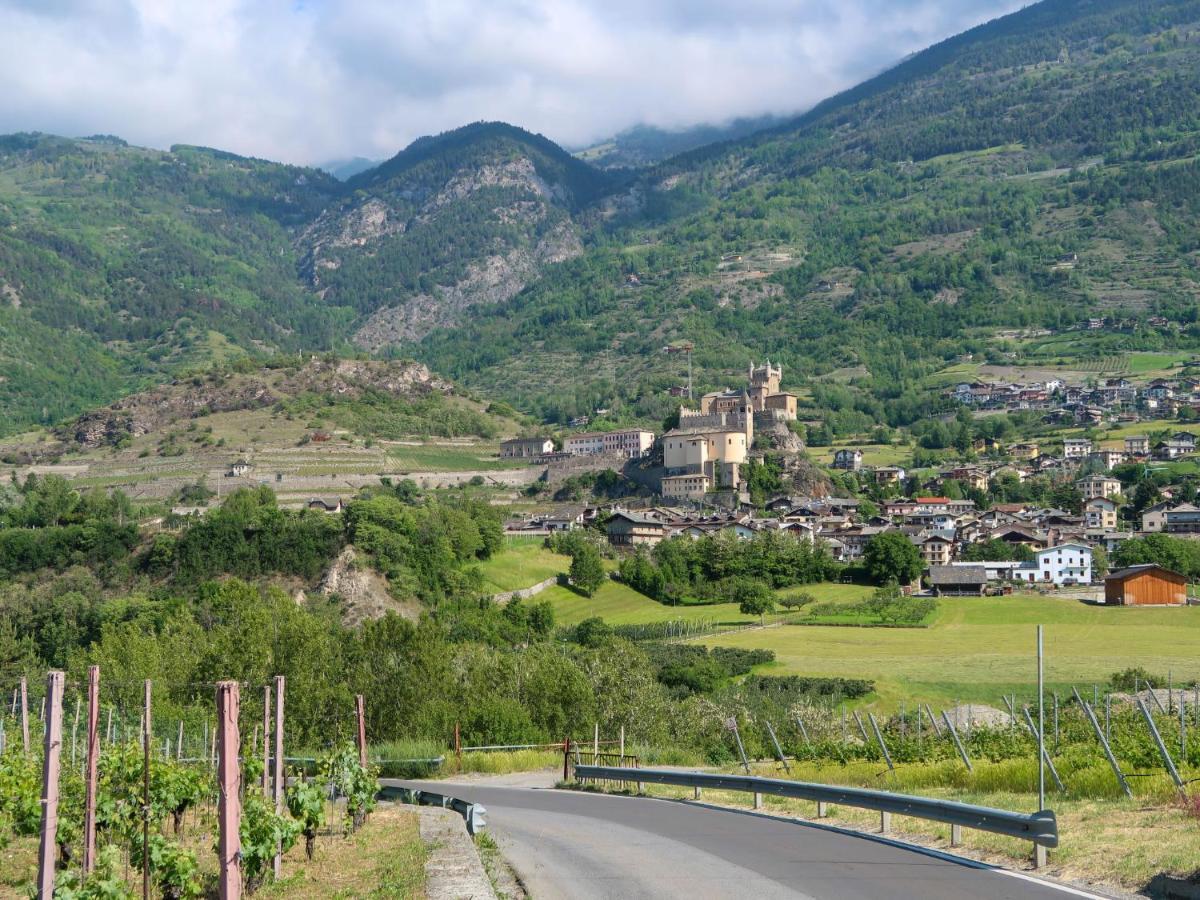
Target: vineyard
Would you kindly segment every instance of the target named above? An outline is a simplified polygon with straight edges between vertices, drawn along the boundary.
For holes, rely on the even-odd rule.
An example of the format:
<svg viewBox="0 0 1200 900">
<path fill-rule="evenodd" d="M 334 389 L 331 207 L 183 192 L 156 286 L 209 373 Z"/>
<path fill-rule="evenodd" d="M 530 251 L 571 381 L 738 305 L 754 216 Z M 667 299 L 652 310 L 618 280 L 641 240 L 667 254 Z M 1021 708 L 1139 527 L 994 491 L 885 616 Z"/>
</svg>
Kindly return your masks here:
<svg viewBox="0 0 1200 900">
<path fill-rule="evenodd" d="M 1128 356 L 1121 354 L 1116 354 L 1093 358 L 1080 361 L 1075 367 L 1080 371 L 1109 377 L 1129 374 L 1131 370 Z"/>
<path fill-rule="evenodd" d="M 783 695 L 757 700 L 753 713 L 737 717 L 737 734 L 726 742 L 728 762 L 771 758 L 843 765 L 871 763 L 882 782 L 912 790 L 941 787 L 972 791 L 1037 792 L 1039 712 L 1035 697 L 1025 701 L 1016 695 L 1006 695 L 1000 708 L 965 704 L 936 712 L 928 704 L 917 704 L 885 719 L 834 704 L 796 705 Z M 1066 697 L 1048 693 L 1043 713 L 1048 803 L 1053 806 L 1053 797 L 1096 798 L 1189 796 L 1189 784 L 1200 778 L 1200 688 L 1186 689 L 1101 693 L 1098 687 Z"/>
<path fill-rule="evenodd" d="M 260 719 L 238 701 L 242 685 L 228 681 L 213 685 L 215 717 L 189 738 L 184 720 L 155 724 L 151 716 L 152 684 L 145 681 L 145 702 L 135 730 L 128 711 L 111 705 L 101 714 L 98 669 L 93 669 L 87 685 L 66 684 L 62 673 L 50 672 L 43 696 L 32 696 L 23 678 L 0 717 L 0 847 L 40 834 L 36 884 L 3 881 L 25 893 L 82 900 L 155 895 L 169 900 L 249 894 L 283 875 L 282 859 L 302 838 L 306 859 L 313 860 L 319 840 L 337 841 L 360 830 L 375 807 L 378 785 L 376 770 L 365 763 L 365 734 L 360 726 L 360 747 L 336 742 L 321 756 L 289 769 L 284 751 L 284 680 L 260 687 L 264 701 Z M 73 706 L 75 714 L 66 730 L 64 709 Z M 361 705 L 346 718 L 362 723 Z"/>
</svg>

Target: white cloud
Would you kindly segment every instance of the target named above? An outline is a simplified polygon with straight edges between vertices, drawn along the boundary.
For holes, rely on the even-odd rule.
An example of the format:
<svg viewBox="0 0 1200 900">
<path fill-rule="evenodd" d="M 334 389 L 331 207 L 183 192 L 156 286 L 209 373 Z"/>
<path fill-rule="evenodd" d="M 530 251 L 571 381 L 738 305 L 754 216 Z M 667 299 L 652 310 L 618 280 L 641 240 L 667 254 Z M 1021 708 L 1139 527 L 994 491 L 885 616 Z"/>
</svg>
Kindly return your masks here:
<svg viewBox="0 0 1200 900">
<path fill-rule="evenodd" d="M 583 143 L 641 121 L 670 128 L 748 115 L 797 112 L 941 38 L 1021 6 L 1020 0 L 485 0 L 305 0 L 0 0 L 0 131 L 37 130 L 66 134 L 115 133 L 139 144 L 199 143 L 257 156 L 306 163 L 353 155 L 387 157 L 416 137 L 485 118 L 509 121 L 569 144 Z"/>
</svg>

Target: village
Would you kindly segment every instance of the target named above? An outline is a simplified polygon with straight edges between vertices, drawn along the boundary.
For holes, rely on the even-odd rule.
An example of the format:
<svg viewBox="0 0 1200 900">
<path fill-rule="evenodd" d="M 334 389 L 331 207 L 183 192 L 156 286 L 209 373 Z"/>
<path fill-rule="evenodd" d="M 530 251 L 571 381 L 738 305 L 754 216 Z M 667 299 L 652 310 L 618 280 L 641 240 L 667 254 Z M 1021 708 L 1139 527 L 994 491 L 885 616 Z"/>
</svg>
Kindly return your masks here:
<svg viewBox="0 0 1200 900">
<path fill-rule="evenodd" d="M 1187 578 L 1158 566 L 1136 566 L 1109 573 L 1108 560 L 1126 541 L 1151 534 L 1200 536 L 1200 507 L 1191 502 L 1195 493 L 1164 486 L 1155 502 L 1136 508 L 1128 496 L 1130 465 L 1143 471 L 1194 456 L 1198 437 L 1191 431 L 1169 429 L 1170 418 L 1185 420 L 1200 404 L 1200 380 L 1157 378 L 1140 387 L 1118 377 L 1088 389 L 1057 381 L 1023 384 L 959 383 L 946 394 L 977 416 L 1031 409 L 1045 410 L 1045 426 L 1146 423 L 1146 433 L 1125 434 L 1118 447 L 1082 435 L 1002 442 L 988 438 L 975 439 L 964 460 L 929 469 L 891 465 L 867 466 L 863 449 L 850 445 L 834 448 L 829 470 L 853 476 L 856 496 L 806 495 L 784 492 L 752 504 L 745 482 L 746 467 L 764 454 L 754 432 L 796 420 L 796 395 L 781 389 L 782 369 L 769 363 L 749 366 L 746 387 L 703 394 L 697 408 L 680 406 L 678 425 L 660 436 L 645 430 L 567 434 L 558 451 L 550 437 L 504 441 L 501 455 L 543 463 L 606 455 L 655 474 L 658 496 L 643 503 L 621 501 L 530 515 L 509 522 L 510 534 L 548 533 L 603 522 L 609 544 L 625 552 L 673 538 L 725 533 L 744 540 L 769 530 L 823 545 L 838 563 L 860 565 L 870 541 L 891 531 L 903 536 L 919 553 L 925 571 L 906 590 L 941 595 L 969 596 L 1025 590 L 1071 590 L 1116 603 L 1187 603 Z M 1060 505 L 1034 501 L 1002 502 L 1003 486 L 1018 486 L 1040 478 L 1060 488 Z M 1126 587 L 1145 582 L 1155 584 L 1149 593 Z M 1113 472 L 1124 466 L 1125 481 Z"/>
</svg>

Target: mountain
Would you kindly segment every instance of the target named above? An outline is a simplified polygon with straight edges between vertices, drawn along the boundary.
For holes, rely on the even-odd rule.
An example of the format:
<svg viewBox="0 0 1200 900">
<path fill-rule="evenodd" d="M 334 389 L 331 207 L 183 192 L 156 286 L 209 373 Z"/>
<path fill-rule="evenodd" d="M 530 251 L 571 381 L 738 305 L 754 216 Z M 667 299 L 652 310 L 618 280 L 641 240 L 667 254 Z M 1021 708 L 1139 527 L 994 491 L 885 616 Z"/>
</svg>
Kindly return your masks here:
<svg viewBox="0 0 1200 900">
<path fill-rule="evenodd" d="M 136 148 L 108 136 L 76 140 L 37 134 L 0 136 L 0 379 L 0 430 L 11 431 L 33 421 L 54 421 L 174 371 L 237 351 L 331 347 L 349 318 L 310 293 L 297 278 L 293 238 L 342 188 L 332 177 L 318 171 L 245 158 L 205 148 L 177 146 L 166 152 Z"/>
<path fill-rule="evenodd" d="M 756 117 L 738 118 L 724 125 L 702 124 L 680 129 L 665 129 L 643 124 L 626 129 L 612 137 L 575 151 L 577 157 L 601 169 L 634 168 L 648 166 L 701 147 L 737 140 L 759 131 L 779 125 L 785 118 L 768 114 Z"/>
<path fill-rule="evenodd" d="M 36 134 L 0 137 L 0 431 L 63 418 L 215 360 L 301 349 L 361 350 L 415 356 L 436 372 L 556 422 L 605 408 L 616 421 L 659 421 L 671 411 L 683 363 L 663 345 L 690 339 L 698 387 L 715 388 L 739 377 L 749 359 L 769 354 L 801 401 L 803 415 L 837 436 L 881 422 L 904 425 L 947 409 L 937 388 L 982 364 L 1100 370 L 1129 350 L 1200 350 L 1200 0 L 1045 0 L 948 40 L 795 118 L 631 169 L 600 170 L 541 137 L 502 123 L 479 123 L 416 142 L 391 159 L 341 182 L 326 173 L 193 147 L 148 151 L 102 135 L 80 141 Z M 642 131 L 627 137 L 624 150 L 650 160 L 670 151 L 666 137 Z M 1108 320 L 1102 329 L 1077 329 L 1087 318 Z"/>
<path fill-rule="evenodd" d="M 374 351 L 389 344 L 419 339 L 434 328 L 457 324 L 471 307 L 507 300 L 539 276 L 546 267 L 582 254 L 581 227 L 573 216 L 606 191 L 613 180 L 574 158 L 545 138 L 502 123 L 479 123 L 438 136 L 420 139 L 388 161 L 347 181 L 345 194 L 326 209 L 301 235 L 302 273 L 314 293 L 329 302 L 354 308 L 362 317 L 353 334 L 355 344 Z"/>
<path fill-rule="evenodd" d="M 320 164 L 316 167 L 341 181 L 345 181 L 358 174 L 379 165 L 379 161 L 356 156 L 348 159 L 341 159 L 329 161 Z"/>
<path fill-rule="evenodd" d="M 692 340 L 699 385 L 718 388 L 763 353 L 782 363 L 804 404 L 803 417 L 823 419 L 837 433 L 851 433 L 880 421 L 902 426 L 946 408 L 935 390 L 939 373 L 958 361 L 1060 365 L 1137 349 L 1196 348 L 1200 279 L 1200 162 L 1200 3 L 1190 0 L 1149 4 L 1127 0 L 1047 0 L 944 42 L 794 120 L 735 142 L 698 149 L 656 165 L 623 193 L 627 211 L 608 220 L 586 255 L 556 268 L 506 304 L 482 312 L 461 328 L 428 334 L 416 354 L 435 367 L 556 421 L 602 406 L 649 420 L 665 415 L 672 403 L 665 389 L 681 382 L 680 358 L 660 353 L 671 340 Z M 1107 315 L 1120 325 L 1088 335 L 1069 331 L 1085 318 Z M 1165 330 L 1146 326 L 1157 315 L 1176 324 Z"/>
</svg>

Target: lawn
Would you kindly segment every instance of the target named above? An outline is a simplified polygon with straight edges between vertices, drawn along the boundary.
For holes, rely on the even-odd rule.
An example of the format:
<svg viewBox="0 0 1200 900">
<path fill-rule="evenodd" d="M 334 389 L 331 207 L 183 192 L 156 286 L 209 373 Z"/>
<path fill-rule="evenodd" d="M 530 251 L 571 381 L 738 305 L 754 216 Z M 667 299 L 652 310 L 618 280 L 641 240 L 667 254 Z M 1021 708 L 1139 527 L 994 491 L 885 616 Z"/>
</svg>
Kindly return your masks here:
<svg viewBox="0 0 1200 900">
<path fill-rule="evenodd" d="M 554 605 L 558 624 L 572 625 L 590 617 L 598 616 L 614 625 L 642 624 L 680 620 L 709 623 L 716 627 L 756 624 L 758 617 L 741 613 L 734 603 L 670 606 L 653 600 L 619 582 L 608 581 L 589 599 L 567 588 L 555 586 L 538 595 L 540 599 L 550 599 Z M 846 584 L 814 584 L 798 586 L 779 592 L 781 596 L 791 593 L 805 592 L 813 595 L 817 601 L 850 601 L 862 599 L 870 593 L 871 588 Z M 765 618 L 769 622 L 778 621 L 790 614 L 782 610 Z"/>
<path fill-rule="evenodd" d="M 483 574 L 485 588 L 496 593 L 526 588 L 567 571 L 570 565 L 570 558 L 551 552 L 544 547 L 541 539 L 518 538 L 510 540 L 503 550 L 477 566 Z"/>
<path fill-rule="evenodd" d="M 697 639 L 701 644 L 774 649 L 778 660 L 762 670 L 768 674 L 801 674 L 873 679 L 876 683 L 875 705 L 888 710 L 917 699 L 944 705 L 959 699 L 1002 707 L 1001 694 L 1014 692 L 1029 697 L 1036 681 L 1035 624 L 1045 624 L 1045 677 L 1050 689 L 1069 694 L 1071 685 L 1087 686 L 1105 682 L 1113 672 L 1137 665 L 1156 673 L 1172 672 L 1177 683 L 1200 678 L 1200 608 L 1147 609 L 1090 607 L 1072 600 L 1019 595 L 1008 598 L 944 598 L 930 628 L 903 629 L 788 626 Z"/>
</svg>

